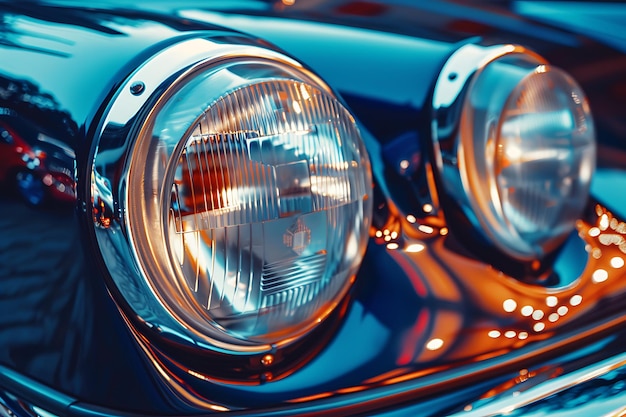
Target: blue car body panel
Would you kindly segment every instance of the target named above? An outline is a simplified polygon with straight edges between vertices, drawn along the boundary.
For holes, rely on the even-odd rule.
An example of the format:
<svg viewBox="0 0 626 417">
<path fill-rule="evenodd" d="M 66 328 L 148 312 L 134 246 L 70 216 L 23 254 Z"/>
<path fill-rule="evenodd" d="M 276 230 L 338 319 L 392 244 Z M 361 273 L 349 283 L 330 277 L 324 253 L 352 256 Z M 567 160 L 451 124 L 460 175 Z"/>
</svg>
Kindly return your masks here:
<svg viewBox="0 0 626 417">
<path fill-rule="evenodd" d="M 0 120 L 24 120 L 75 155 L 68 167 L 75 183 L 75 202 L 48 201 L 41 208 L 28 205 L 4 183 L 0 196 L 0 404 L 14 412 L 66 415 L 201 415 L 230 410 L 236 415 L 451 415 L 531 415 L 576 409 L 603 415 L 623 408 L 626 383 L 625 279 L 623 269 L 608 266 L 610 258 L 626 258 L 620 243 L 602 243 L 609 234 L 623 238 L 626 141 L 626 56 L 610 35 L 585 37 L 586 26 L 565 27 L 532 1 L 479 6 L 455 2 L 363 1 L 329 1 L 314 5 L 249 0 L 223 4 L 219 2 L 96 2 L 87 7 L 67 1 L 0 2 Z M 281 49 L 316 71 L 354 112 L 371 156 L 375 183 L 373 229 L 393 231 L 425 249 L 419 253 L 390 249 L 386 240 L 373 235 L 355 285 L 318 352 L 299 367 L 269 382 L 244 384 L 191 378 L 182 384 L 204 401 L 190 400 L 173 390 L 159 364 L 142 347 L 107 290 L 108 273 L 94 238 L 89 179 L 96 135 L 109 104 L 121 84 L 140 64 L 160 50 L 188 38 L 211 36 Z M 426 234 L 405 218 L 425 197 L 415 172 L 397 171 L 398 160 L 428 160 L 434 84 L 446 59 L 464 42 L 488 42 L 525 44 L 576 77 L 589 96 L 598 134 L 598 170 L 588 211 L 557 257 L 551 283 L 523 283 L 501 273 L 444 234 Z M 521 315 L 521 306 L 528 304 L 543 311 L 540 319 Z M 607 268 L 609 278 L 599 284 L 591 278 L 595 269 Z M 600 236 L 590 236 L 588 231 L 604 222 L 612 222 Z M 559 306 L 569 307 L 552 322 L 542 319 Z M 517 301 L 514 314 L 501 306 L 509 298 Z M 550 294 L 558 297 L 558 305 L 543 305 Z M 443 345 L 435 349 L 427 347 L 436 338 Z M 597 258 L 590 247 L 603 249 Z M 545 321 L 545 330 L 534 326 Z M 575 294 L 584 302 L 573 303 Z"/>
</svg>

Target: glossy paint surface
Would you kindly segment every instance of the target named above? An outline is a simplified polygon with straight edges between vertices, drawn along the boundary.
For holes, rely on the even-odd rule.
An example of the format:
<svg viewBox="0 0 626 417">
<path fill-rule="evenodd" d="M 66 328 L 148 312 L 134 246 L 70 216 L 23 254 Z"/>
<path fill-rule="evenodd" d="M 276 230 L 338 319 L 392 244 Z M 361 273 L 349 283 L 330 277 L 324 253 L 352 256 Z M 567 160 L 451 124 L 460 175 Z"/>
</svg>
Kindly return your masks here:
<svg viewBox="0 0 626 417">
<path fill-rule="evenodd" d="M 239 9 L 257 10 L 253 15 L 180 6 L 182 18 L 137 12 L 49 9 L 40 5 L 18 6 L 0 3 L 0 21 L 5 29 L 0 46 L 3 63 L 0 70 L 0 121 L 26 119 L 32 130 L 19 140 L 41 150 L 41 134 L 57 147 L 40 160 L 55 152 L 75 155 L 67 168 L 74 179 L 75 200 L 62 202 L 54 196 L 35 207 L 7 181 L 3 182 L 0 200 L 0 366 L 28 377 L 69 397 L 46 403 L 56 413 L 75 401 L 93 411 L 93 405 L 129 412 L 164 414 L 278 408 L 277 414 L 310 413 L 330 408 L 338 412 L 363 412 L 428 398 L 414 409 L 434 414 L 460 412 L 483 398 L 500 398 L 526 369 L 541 379 L 588 366 L 623 352 L 626 240 L 626 209 L 620 207 L 615 184 L 624 180 L 619 121 L 612 123 L 618 108 L 597 117 L 601 143 L 612 145 L 611 159 L 601 156 L 601 168 L 612 166 L 615 177 L 599 176 L 593 202 L 558 257 L 554 271 L 537 282 L 524 283 L 479 261 L 460 245 L 446 225 L 428 186 L 416 188 L 416 176 L 428 175 L 426 139 L 430 89 L 441 66 L 455 45 L 470 35 L 461 31 L 438 31 L 433 42 L 409 36 L 435 25 L 426 23 L 393 34 L 338 26 L 348 20 L 355 26 L 367 26 L 379 9 L 345 9 L 349 5 L 335 4 L 314 17 L 332 24 L 314 23 L 306 10 L 280 8 L 277 3 L 239 2 Z M 88 176 L 93 134 L 106 100 L 127 75 L 156 50 L 199 29 L 214 30 L 213 24 L 232 26 L 268 39 L 317 70 L 341 94 L 363 124 L 377 182 L 374 221 L 368 250 L 347 309 L 336 332 L 320 353 L 301 368 L 268 383 L 244 385 L 213 380 L 210 374 L 183 373 L 139 333 L 130 330 L 105 288 L 106 273 L 90 231 L 93 227 Z M 580 75 L 583 86 L 602 86 L 591 93 L 593 103 L 607 106 L 604 95 L 613 89 L 618 70 L 599 80 L 590 64 L 570 67 L 573 60 L 568 54 L 580 39 L 542 26 L 555 42 L 543 47 L 568 70 Z M 513 34 L 522 37 L 523 24 L 509 16 Z M 23 145 L 13 161 L 34 160 Z M 602 59 L 622 62 L 623 57 L 603 49 Z M 398 16 L 406 5 L 396 4 L 382 11 Z M 623 381 L 619 364 L 605 379 Z M 485 26 L 479 14 L 477 27 L 494 34 L 498 28 Z M 303 22 L 279 19 L 290 12 L 303 18 Z M 22 167 L 20 162 L 3 162 L 0 171 L 13 172 L 7 165 Z M 624 104 L 622 95 L 606 99 Z M 10 379 L 0 379 L 3 390 Z"/>
</svg>

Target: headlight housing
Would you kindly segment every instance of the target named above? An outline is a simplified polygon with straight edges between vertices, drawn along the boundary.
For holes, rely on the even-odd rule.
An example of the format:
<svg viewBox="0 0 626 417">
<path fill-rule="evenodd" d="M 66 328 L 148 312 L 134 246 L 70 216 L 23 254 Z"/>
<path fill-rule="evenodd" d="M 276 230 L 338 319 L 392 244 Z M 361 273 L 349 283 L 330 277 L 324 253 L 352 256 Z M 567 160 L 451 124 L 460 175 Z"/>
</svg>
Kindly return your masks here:
<svg viewBox="0 0 626 417">
<path fill-rule="evenodd" d="M 95 151 L 92 184 L 96 236 L 115 285 L 132 314 L 169 339 L 216 352 L 237 354 L 270 352 L 303 337 L 328 316 L 347 293 L 364 252 L 369 229 L 371 176 L 368 157 L 352 116 L 322 81 L 291 58 L 264 48 L 194 39 L 176 44 L 151 59 L 133 74 L 114 100 Z M 102 213 L 112 213 L 113 219 L 102 221 Z"/>
<path fill-rule="evenodd" d="M 513 258 L 522 261 L 540 259 L 556 249 L 571 232 L 587 201 L 591 177 L 595 166 L 595 136 L 592 117 L 583 91 L 569 75 L 549 65 L 540 57 L 524 48 L 513 46 L 480 47 L 475 45 L 467 45 L 456 52 L 443 69 L 435 91 L 435 150 L 446 193 L 459 200 L 462 210 L 478 232 L 487 238 L 492 245 Z M 458 115 L 459 124 L 451 127 L 445 117 L 452 114 Z"/>
</svg>

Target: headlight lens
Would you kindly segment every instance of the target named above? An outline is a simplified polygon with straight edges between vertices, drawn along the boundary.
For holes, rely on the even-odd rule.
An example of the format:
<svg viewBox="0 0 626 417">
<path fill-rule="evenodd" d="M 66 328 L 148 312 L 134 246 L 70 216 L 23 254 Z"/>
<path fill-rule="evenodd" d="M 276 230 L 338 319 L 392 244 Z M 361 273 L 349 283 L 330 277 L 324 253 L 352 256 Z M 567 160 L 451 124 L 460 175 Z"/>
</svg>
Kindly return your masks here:
<svg viewBox="0 0 626 417">
<path fill-rule="evenodd" d="M 236 350 L 245 346 L 282 343 L 304 334 L 331 312 L 346 292 L 354 276 L 366 243 L 371 208 L 368 197 L 371 181 L 367 156 L 354 122 L 347 110 L 315 81 L 287 66 L 266 59 L 234 59 L 197 71 L 168 90 L 148 116 L 135 143 L 129 163 L 127 221 L 135 253 L 153 292 L 175 320 L 214 346 Z"/>
<path fill-rule="evenodd" d="M 575 220 L 579 217 L 587 198 L 589 185 L 594 164 L 594 130 L 584 93 L 568 75 L 558 69 L 540 65 L 522 80 L 509 97 L 502 113 L 499 131 L 495 139 L 494 171 L 497 194 L 502 213 L 503 227 L 507 227 L 525 243 L 530 251 L 535 247 L 538 254 L 551 250 L 556 240 L 571 231 Z"/>
<path fill-rule="evenodd" d="M 584 93 L 574 80 L 564 72 L 548 65 L 539 57 L 522 49 L 507 47 L 501 56 L 489 58 L 490 49 L 484 49 L 482 66 L 467 80 L 467 93 L 462 105 L 455 159 L 462 193 L 469 216 L 477 221 L 477 227 L 497 247 L 514 258 L 525 260 L 540 258 L 555 249 L 573 229 L 574 224 L 587 201 L 590 181 L 595 165 L 595 135 L 591 113 Z M 448 175 L 449 192 L 459 193 L 452 178 Z"/>
</svg>

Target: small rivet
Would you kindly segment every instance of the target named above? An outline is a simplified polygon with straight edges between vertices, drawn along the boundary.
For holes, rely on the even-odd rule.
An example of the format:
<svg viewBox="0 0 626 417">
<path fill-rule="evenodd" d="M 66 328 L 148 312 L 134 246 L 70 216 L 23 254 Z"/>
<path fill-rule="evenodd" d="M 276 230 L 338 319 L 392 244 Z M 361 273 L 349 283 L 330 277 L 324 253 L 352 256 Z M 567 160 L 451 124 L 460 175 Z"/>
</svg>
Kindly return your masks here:
<svg viewBox="0 0 626 417">
<path fill-rule="evenodd" d="M 541 262 L 537 260 L 533 260 L 531 264 L 531 267 L 533 271 L 537 271 L 539 270 L 541 266 Z"/>
<path fill-rule="evenodd" d="M 145 88 L 145 84 L 144 83 L 140 81 L 136 81 L 131 84 L 130 89 L 131 94 L 135 95 L 136 96 L 140 95 L 144 92 Z"/>
<path fill-rule="evenodd" d="M 453 72 L 448 75 L 448 79 L 451 81 L 453 81 L 457 78 L 458 74 L 454 72 Z"/>
</svg>

